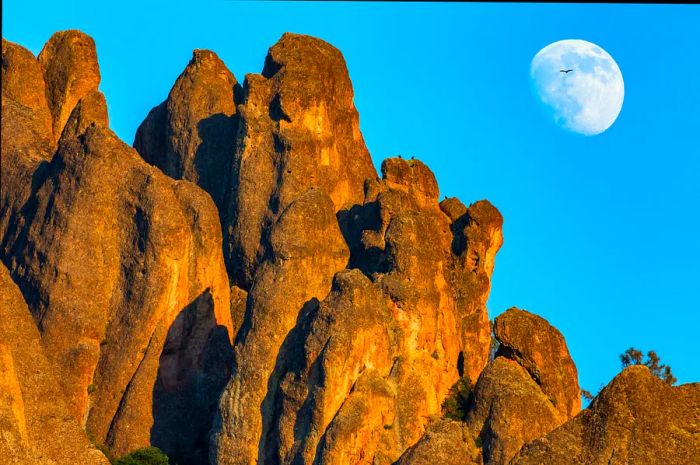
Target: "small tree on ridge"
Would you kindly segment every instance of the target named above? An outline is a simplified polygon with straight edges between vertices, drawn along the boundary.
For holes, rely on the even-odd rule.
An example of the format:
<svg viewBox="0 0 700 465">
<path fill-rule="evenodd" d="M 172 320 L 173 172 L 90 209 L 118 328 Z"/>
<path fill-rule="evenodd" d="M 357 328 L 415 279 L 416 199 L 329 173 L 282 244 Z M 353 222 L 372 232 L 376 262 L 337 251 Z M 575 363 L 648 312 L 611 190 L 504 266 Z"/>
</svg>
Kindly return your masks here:
<svg viewBox="0 0 700 465">
<path fill-rule="evenodd" d="M 643 365 L 648 367 L 653 374 L 668 384 L 672 385 L 678 380 L 672 375 L 671 367 L 663 364 L 661 364 L 659 356 L 653 351 L 648 351 L 645 360 L 643 353 L 638 349 L 631 347 L 624 352 L 620 357 L 623 368 L 633 365 Z"/>
</svg>

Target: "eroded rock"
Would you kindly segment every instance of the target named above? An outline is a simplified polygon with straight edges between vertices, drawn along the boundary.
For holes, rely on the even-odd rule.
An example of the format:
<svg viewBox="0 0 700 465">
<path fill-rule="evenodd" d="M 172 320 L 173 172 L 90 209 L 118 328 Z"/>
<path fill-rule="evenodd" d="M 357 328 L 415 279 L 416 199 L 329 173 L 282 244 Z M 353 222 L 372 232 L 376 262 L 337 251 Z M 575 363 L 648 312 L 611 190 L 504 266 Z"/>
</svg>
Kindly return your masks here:
<svg viewBox="0 0 700 465">
<path fill-rule="evenodd" d="M 3 231 L 2 258 L 25 295 L 47 351 L 47 358 L 57 371 L 59 384 L 65 395 L 68 412 L 97 439 L 119 454 L 153 443 L 187 463 L 205 463 L 211 419 L 219 395 L 230 376 L 232 329 L 228 280 L 221 250 L 221 231 L 217 211 L 209 196 L 191 183 L 174 181 L 149 165 L 105 127 L 108 121 L 104 97 L 96 90 L 99 78 L 92 39 L 73 31 L 55 34 L 44 48 L 38 63 L 28 52 L 3 42 L 3 135 L 42 133 L 41 145 L 37 149 L 20 138 L 3 147 L 3 185 L 17 186 L 19 194 L 4 195 L 3 224 L 12 225 Z M 17 89 L 16 73 L 29 72 L 28 83 L 41 88 L 39 62 L 48 78 L 44 89 Z M 36 124 L 42 114 L 52 114 L 55 133 L 48 133 L 44 124 Z M 50 104 L 45 108 L 37 95 L 45 92 Z M 61 134 L 57 150 L 54 156 L 51 141 Z"/>
<path fill-rule="evenodd" d="M 322 190 L 331 198 L 336 212 L 346 206 L 362 202 L 364 179 L 376 177 L 376 173 L 360 131 L 358 114 L 353 103 L 353 90 L 342 55 L 336 48 L 316 38 L 286 33 L 269 51 L 262 74 L 247 74 L 243 87 L 243 104 L 239 105 L 240 125 L 227 211 L 223 214 L 229 270 L 235 282 L 244 289 L 249 289 L 258 266 L 267 252 L 266 233 L 280 215 L 297 197 L 313 187 Z"/>
<path fill-rule="evenodd" d="M 562 423 L 578 413 L 581 407 L 581 398 L 576 367 L 570 356 L 564 339 L 560 332 L 541 317 L 516 308 L 512 308 L 495 318 L 494 333 L 500 345 L 496 356 L 502 355 L 516 361 L 525 368 L 556 408 Z"/>
<path fill-rule="evenodd" d="M 248 297 L 245 319 L 237 338 L 235 349 L 235 372 L 221 398 L 220 411 L 214 431 L 210 461 L 222 464 L 257 463 L 264 428 L 270 417 L 268 404 L 275 400 L 267 400 L 268 390 L 274 390 L 280 376 L 275 367 L 288 355 L 282 349 L 290 333 L 302 316 L 311 311 L 329 292 L 333 275 L 347 265 L 349 254 L 334 214 L 334 206 L 329 196 L 319 189 L 310 189 L 286 208 L 270 232 L 271 253 L 258 272 Z"/>
<path fill-rule="evenodd" d="M 425 433 L 417 444 L 408 449 L 402 456 L 396 465 L 431 465 L 435 464 L 454 465 L 482 465 L 482 459 L 481 448 L 464 422 L 444 419 L 438 419 L 429 425 Z"/>
<path fill-rule="evenodd" d="M 228 282 L 219 245 L 221 238 L 215 207 L 208 196 L 189 183 L 173 181 L 145 163 L 106 128 L 92 124 L 79 138 L 63 138 L 41 184 L 23 213 L 25 226 L 8 249 L 4 258 L 23 288 L 39 326 L 51 361 L 61 369 L 61 382 L 73 417 L 86 423 L 89 431 L 119 454 L 150 443 L 158 422 L 160 382 L 165 393 L 180 392 L 207 377 L 207 370 L 219 371 L 218 387 L 206 387 L 219 392 L 226 381 L 226 361 L 208 369 L 201 355 L 215 337 L 220 350 L 230 350 L 231 327 Z M 214 391 L 201 407 L 201 398 L 189 397 L 193 404 L 180 404 L 181 409 L 192 409 L 191 416 L 206 415 L 195 411 L 200 407 L 211 413 L 219 393 Z M 168 358 L 170 346 L 176 355 Z M 183 318 L 182 329 L 175 324 Z"/>
<path fill-rule="evenodd" d="M 97 90 L 101 79 L 94 40 L 89 36 L 78 30 L 68 30 L 54 33 L 38 55 L 38 60 L 42 67 L 46 83 L 48 104 L 51 114 L 54 139 L 58 140 L 73 109 L 81 98 L 93 91 Z"/>
<path fill-rule="evenodd" d="M 39 333 L 19 290 L 4 265 L 0 264 L 0 453 L 3 463 L 21 465 L 35 464 L 40 465 L 72 465 L 76 464 L 97 465 L 108 465 L 108 460 L 90 442 L 78 423 L 69 415 L 52 366 L 46 357 Z"/>
<path fill-rule="evenodd" d="M 463 406 L 466 410 L 464 421 L 471 437 L 481 443 L 483 463 L 487 465 L 507 465 L 523 445 L 550 432 L 570 418 L 569 413 L 563 413 L 556 408 L 572 398 L 566 389 L 578 388 L 576 371 L 563 338 L 560 333 L 542 318 L 525 311 L 512 308 L 497 317 L 494 332 L 500 346 L 494 358 L 481 373 Z M 443 201 L 443 209 L 451 218 L 458 217 L 464 210 L 462 206 L 451 200 Z M 465 245 L 470 237 L 489 237 L 482 230 L 465 228 Z M 488 252 L 482 249 L 482 254 L 471 257 L 467 254 L 468 263 L 477 265 Z M 458 249 L 462 247 L 459 239 L 455 244 Z M 552 392 L 557 393 L 559 401 L 553 397 Z M 543 379 L 549 384 L 542 385 Z M 479 218 L 478 210 L 474 217 Z M 454 444 L 446 447 L 458 447 Z M 485 215 L 482 209 L 481 218 Z"/>
<path fill-rule="evenodd" d="M 513 460 L 511 465 L 623 465 L 637 465 L 657 463 L 672 465 L 695 465 L 700 454 L 700 383 L 695 383 L 673 387 L 656 378 L 645 366 L 633 366 L 625 369 L 608 384 L 588 407 L 567 423 L 542 438 L 527 444 Z"/>
<path fill-rule="evenodd" d="M 40 64 L 29 50 L 3 39 L 2 44 L 2 82 L 1 153 L 0 174 L 2 181 L 0 192 L 0 248 L 4 248 L 9 234 L 13 235 L 19 224 L 18 212 L 32 193 L 32 176 L 52 155 L 53 136 L 51 115 L 46 98 L 46 88 Z"/>
<path fill-rule="evenodd" d="M 212 438 L 216 463 L 360 463 L 391 464 L 420 439 L 430 418 L 439 413 L 443 399 L 458 377 L 467 372 L 475 376 L 487 362 L 490 324 L 484 307 L 490 274 L 486 253 L 494 254 L 501 244 L 500 221 L 476 223 L 479 210 L 491 211 L 491 217 L 501 220 L 497 210 L 482 202 L 460 212 L 457 224 L 441 210 L 434 176 L 421 162 L 395 159 L 384 163 L 384 180 L 367 180 L 365 203 L 340 213 L 344 237 L 352 249 L 351 269 L 336 273 L 330 295 L 300 312 L 298 304 L 282 326 L 287 334 L 277 352 L 274 370 L 255 383 L 264 386 L 265 396 L 246 399 L 229 385 L 227 395 L 237 393 L 222 404 L 220 433 Z M 452 243 L 470 227 L 474 231 L 481 227 L 495 229 L 483 234 L 471 234 L 471 240 L 455 255 Z M 266 261 L 260 268 L 248 299 L 251 318 L 262 309 L 256 308 L 258 281 L 269 265 Z M 261 421 L 254 431 L 243 420 L 248 405 L 260 405 Z M 486 333 L 483 344 L 465 334 L 466 320 Z M 259 353 L 239 353 L 237 345 L 237 360 L 260 360 Z M 333 235 L 317 232 L 310 234 L 323 245 Z M 294 284 L 279 279 L 274 294 Z M 256 374 L 240 375 L 239 385 Z M 235 432 L 248 429 L 244 440 Z M 294 260 L 300 254 L 282 253 Z M 315 227 L 307 226 L 306 231 L 320 231 Z M 469 254 L 479 259 L 469 263 Z M 274 228 L 271 243 L 276 244 Z M 253 321 L 251 328 L 262 327 Z"/>
<path fill-rule="evenodd" d="M 466 422 L 475 437 L 479 437 L 483 446 L 484 465 L 506 465 L 525 443 L 549 433 L 560 424 L 558 414 L 553 405 L 526 370 L 516 362 L 503 357 L 497 357 L 483 372 L 480 376 L 473 393 L 473 403 L 467 415 Z"/>
<path fill-rule="evenodd" d="M 234 76 L 214 52 L 207 50 L 195 50 L 188 65 L 176 81 L 165 102 L 154 108 L 136 132 L 134 146 L 144 159 L 175 179 L 186 179 L 197 184 L 209 193 L 219 209 L 225 212 L 225 202 L 232 169 L 235 142 L 237 134 L 236 105 L 233 93 L 238 85 Z"/>
</svg>

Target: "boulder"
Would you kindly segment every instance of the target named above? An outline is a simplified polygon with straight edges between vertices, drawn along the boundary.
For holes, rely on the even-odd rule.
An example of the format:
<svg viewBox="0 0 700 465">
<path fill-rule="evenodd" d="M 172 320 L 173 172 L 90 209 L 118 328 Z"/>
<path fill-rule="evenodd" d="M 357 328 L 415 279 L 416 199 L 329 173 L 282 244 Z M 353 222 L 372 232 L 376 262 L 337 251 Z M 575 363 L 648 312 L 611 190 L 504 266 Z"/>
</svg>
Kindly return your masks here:
<svg viewBox="0 0 700 465">
<path fill-rule="evenodd" d="M 527 444 L 511 462 L 512 465 L 644 465 L 649 464 L 688 465 L 696 464 L 700 455 L 700 383 L 672 386 L 655 377 L 646 367 L 638 365 L 626 368 L 607 385 L 588 407 L 562 426 L 543 437 Z"/>
<path fill-rule="evenodd" d="M 418 443 L 407 450 L 396 465 L 432 465 L 436 464 L 449 465 L 483 465 L 480 443 L 472 436 L 471 432 L 464 422 L 440 418 L 430 424 Z"/>
<path fill-rule="evenodd" d="M 97 90 L 101 79 L 97 57 L 95 42 L 91 37 L 78 30 L 67 30 L 53 34 L 44 46 L 38 57 L 45 79 L 48 104 L 51 114 L 54 140 L 58 140 L 73 109 L 81 98 L 93 91 Z"/>
<path fill-rule="evenodd" d="M 496 356 L 503 356 L 513 359 L 523 366 L 548 397 L 557 410 L 561 423 L 577 414 L 581 407 L 581 397 L 576 367 L 569 354 L 564 338 L 560 332 L 541 317 L 514 307 L 499 315 L 495 320 L 494 333 L 500 344 Z"/>
<path fill-rule="evenodd" d="M 473 434 L 480 439 L 483 446 L 484 465 L 506 465 L 525 443 L 545 435 L 558 426 L 558 414 L 553 405 L 525 369 L 516 362 L 503 357 L 498 357 L 488 365 L 479 378 L 473 393 L 473 403 L 470 407 L 466 417 L 466 422 Z"/>
</svg>

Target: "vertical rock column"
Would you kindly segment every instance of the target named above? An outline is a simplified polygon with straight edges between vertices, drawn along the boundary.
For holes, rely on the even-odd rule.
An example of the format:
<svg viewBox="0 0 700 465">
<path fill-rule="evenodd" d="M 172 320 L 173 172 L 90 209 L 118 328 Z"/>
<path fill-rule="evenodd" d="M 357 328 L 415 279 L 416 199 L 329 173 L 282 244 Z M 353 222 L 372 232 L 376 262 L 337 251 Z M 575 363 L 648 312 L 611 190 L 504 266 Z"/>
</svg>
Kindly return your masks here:
<svg viewBox="0 0 700 465">
<path fill-rule="evenodd" d="M 58 139 L 55 155 L 52 148 L 44 152 L 20 141 L 9 148 L 15 161 L 27 158 L 26 154 L 44 157 L 34 172 L 3 167 L 3 183 L 19 187 L 22 194 L 8 201 L 16 206 L 2 212 L 2 224 L 13 224 L 4 233 L 1 256 L 24 295 L 38 327 L 51 364 L 55 365 L 70 414 L 100 442 L 105 442 L 117 455 L 152 443 L 162 447 L 177 460 L 206 463 L 207 436 L 218 397 L 230 375 L 232 332 L 228 278 L 223 260 L 221 228 L 216 207 L 207 193 L 188 181 L 175 181 L 145 162 L 109 130 L 104 99 L 97 89 L 99 74 L 93 40 L 75 30 L 54 34 L 37 60 L 46 78 L 45 91 L 52 120 L 52 140 Z M 44 129 L 41 99 L 29 98 L 42 92 L 20 94 L 14 83 L 23 66 L 36 70 L 36 65 L 20 51 L 3 44 L 3 102 L 10 101 L 7 112 L 3 103 L 3 133 L 26 134 Z M 181 417 L 188 417 L 187 429 L 169 428 Z M 37 103 L 31 112 L 26 110 L 26 103 Z M 29 82 L 41 87 L 38 77 Z"/>
</svg>

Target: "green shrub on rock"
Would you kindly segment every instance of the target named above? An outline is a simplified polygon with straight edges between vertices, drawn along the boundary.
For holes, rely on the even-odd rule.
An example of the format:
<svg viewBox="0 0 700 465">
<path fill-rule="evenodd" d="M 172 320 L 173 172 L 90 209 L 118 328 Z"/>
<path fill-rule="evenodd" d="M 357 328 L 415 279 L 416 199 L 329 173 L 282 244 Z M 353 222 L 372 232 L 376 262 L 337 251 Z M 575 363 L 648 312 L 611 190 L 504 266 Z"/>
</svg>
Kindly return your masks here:
<svg viewBox="0 0 700 465">
<path fill-rule="evenodd" d="M 169 465 L 169 458 L 161 450 L 155 447 L 147 447 L 138 449 L 112 462 L 115 465 Z"/>
<path fill-rule="evenodd" d="M 467 402 L 471 393 L 472 389 L 471 383 L 467 377 L 462 377 L 451 387 L 447 397 L 443 402 L 442 407 L 442 413 L 445 418 L 461 421 L 465 418 Z"/>
</svg>

